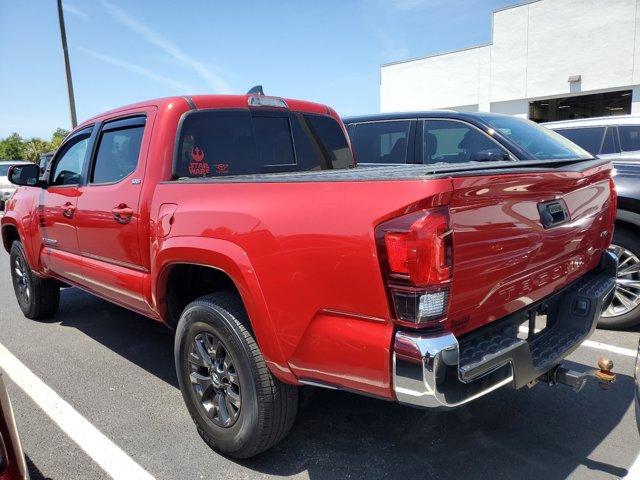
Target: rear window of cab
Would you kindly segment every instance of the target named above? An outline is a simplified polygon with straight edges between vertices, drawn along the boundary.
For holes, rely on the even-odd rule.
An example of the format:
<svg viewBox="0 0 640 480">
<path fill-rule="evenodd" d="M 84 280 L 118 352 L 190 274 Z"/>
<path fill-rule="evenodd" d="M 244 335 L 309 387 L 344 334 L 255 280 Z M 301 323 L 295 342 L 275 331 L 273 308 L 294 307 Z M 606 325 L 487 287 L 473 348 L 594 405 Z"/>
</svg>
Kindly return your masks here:
<svg viewBox="0 0 640 480">
<path fill-rule="evenodd" d="M 326 116 L 293 112 L 238 110 L 204 110 L 188 113 L 183 119 L 178 138 L 174 178 L 212 177 L 349 168 L 353 166 L 353 158 L 341 126 L 335 119 Z"/>
</svg>

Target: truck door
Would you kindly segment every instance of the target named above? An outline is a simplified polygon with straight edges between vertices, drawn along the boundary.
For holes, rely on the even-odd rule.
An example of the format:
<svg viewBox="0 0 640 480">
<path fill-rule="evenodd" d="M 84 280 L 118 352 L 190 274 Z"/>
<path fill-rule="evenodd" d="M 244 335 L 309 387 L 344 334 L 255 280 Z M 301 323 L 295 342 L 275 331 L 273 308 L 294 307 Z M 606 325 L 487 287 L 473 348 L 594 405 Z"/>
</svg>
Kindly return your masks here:
<svg viewBox="0 0 640 480">
<path fill-rule="evenodd" d="M 96 137 L 96 144 L 87 171 L 87 181 L 80 188 L 76 215 L 79 248 L 83 258 L 83 275 L 86 287 L 116 302 L 138 310 L 146 310 L 142 291 L 143 279 L 149 268 L 141 253 L 140 222 L 140 199 L 143 182 L 147 146 L 150 134 L 147 115 L 134 115 L 103 122 Z"/>
<path fill-rule="evenodd" d="M 81 258 L 79 252 L 76 228 L 76 220 L 77 202 L 82 175 L 88 155 L 88 148 L 93 127 L 89 127 L 76 133 L 63 144 L 52 162 L 49 178 L 49 186 L 41 191 L 39 205 L 39 229 L 42 240 L 41 260 L 43 265 L 59 276 L 74 282 L 81 282 Z"/>
</svg>

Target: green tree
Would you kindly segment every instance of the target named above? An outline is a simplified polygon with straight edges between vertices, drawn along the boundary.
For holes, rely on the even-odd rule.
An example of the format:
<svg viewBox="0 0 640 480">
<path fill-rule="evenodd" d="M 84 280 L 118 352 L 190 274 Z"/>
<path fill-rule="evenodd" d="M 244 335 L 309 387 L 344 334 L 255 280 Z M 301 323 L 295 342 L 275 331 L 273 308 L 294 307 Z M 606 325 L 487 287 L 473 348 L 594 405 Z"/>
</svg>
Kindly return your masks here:
<svg viewBox="0 0 640 480">
<path fill-rule="evenodd" d="M 4 160 L 23 159 L 23 147 L 22 149 L 23 140 L 18 133 L 13 133 L 1 141 L 0 142 L 0 160 Z"/>
<path fill-rule="evenodd" d="M 57 128 L 53 134 L 50 143 L 49 141 L 51 151 L 56 150 L 60 145 L 64 139 L 69 133 L 69 131 L 65 129 L 61 128 Z"/>
<path fill-rule="evenodd" d="M 50 149 L 50 144 L 38 138 L 31 138 L 31 139 L 24 141 L 22 145 L 22 159 L 37 163 L 41 154 L 48 152 Z"/>
</svg>

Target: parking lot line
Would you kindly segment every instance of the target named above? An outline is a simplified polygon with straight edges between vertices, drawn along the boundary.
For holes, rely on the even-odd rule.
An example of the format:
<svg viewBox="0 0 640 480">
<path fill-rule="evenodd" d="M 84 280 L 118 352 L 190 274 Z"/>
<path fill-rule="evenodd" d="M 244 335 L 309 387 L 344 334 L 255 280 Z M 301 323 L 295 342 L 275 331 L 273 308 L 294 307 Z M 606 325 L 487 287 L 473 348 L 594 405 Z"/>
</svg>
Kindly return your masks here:
<svg viewBox="0 0 640 480">
<path fill-rule="evenodd" d="M 591 348 L 598 349 L 615 353 L 626 356 L 632 357 L 636 357 L 636 351 L 632 349 L 625 348 L 607 344 L 587 339 L 582 342 L 581 346 L 585 346 Z M 527 333 L 528 329 L 524 327 L 520 327 L 519 330 L 520 332 Z M 535 329 L 534 332 L 537 333 L 541 331 L 540 329 Z"/>
<path fill-rule="evenodd" d="M 631 357 L 635 357 L 637 352 L 635 350 L 616 346 L 590 340 L 586 340 L 581 344 L 588 347 L 607 351 Z"/>
<path fill-rule="evenodd" d="M 40 379 L 8 350 L 0 343 L 0 366 L 12 380 L 16 384 L 83 450 L 109 475 L 115 479 L 127 479 L 154 480 L 153 476 L 138 464 L 94 426 Z"/>
</svg>

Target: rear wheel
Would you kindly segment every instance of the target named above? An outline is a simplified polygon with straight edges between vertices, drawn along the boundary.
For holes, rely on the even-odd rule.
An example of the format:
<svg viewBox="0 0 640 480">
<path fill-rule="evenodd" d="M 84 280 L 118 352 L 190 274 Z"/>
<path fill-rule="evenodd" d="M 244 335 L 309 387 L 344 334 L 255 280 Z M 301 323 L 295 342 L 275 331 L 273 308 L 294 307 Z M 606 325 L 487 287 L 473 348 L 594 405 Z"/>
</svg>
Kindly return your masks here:
<svg viewBox="0 0 640 480">
<path fill-rule="evenodd" d="M 613 329 L 621 329 L 628 328 L 640 323 L 640 242 L 634 233 L 624 228 L 616 228 L 612 244 L 610 248 L 617 256 L 619 260 L 616 282 L 616 288 L 611 302 L 601 315 L 598 326 Z"/>
<path fill-rule="evenodd" d="M 45 319 L 53 316 L 58 309 L 60 296 L 60 289 L 58 284 L 55 280 L 38 277 L 30 268 L 25 256 L 23 246 L 19 241 L 15 241 L 12 245 L 10 253 L 10 260 L 11 272 L 15 295 L 21 310 L 26 317 L 32 319 Z"/>
<path fill-rule="evenodd" d="M 177 375 L 184 400 L 201 436 L 214 449 L 234 458 L 246 458 L 254 456 L 270 448 L 284 438 L 292 426 L 297 412 L 297 387 L 280 382 L 269 371 L 255 341 L 243 306 L 237 295 L 229 292 L 222 292 L 202 297 L 191 303 L 185 308 L 177 327 L 175 343 L 175 356 Z"/>
</svg>

